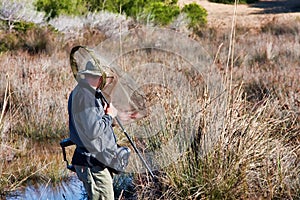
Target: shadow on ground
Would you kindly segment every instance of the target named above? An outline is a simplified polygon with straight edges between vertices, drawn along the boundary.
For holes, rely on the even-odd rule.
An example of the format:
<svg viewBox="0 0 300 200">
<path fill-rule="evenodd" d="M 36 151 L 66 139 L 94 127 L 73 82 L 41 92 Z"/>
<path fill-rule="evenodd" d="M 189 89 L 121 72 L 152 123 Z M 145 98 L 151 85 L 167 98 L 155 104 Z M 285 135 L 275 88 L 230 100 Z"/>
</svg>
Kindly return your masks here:
<svg viewBox="0 0 300 200">
<path fill-rule="evenodd" d="M 252 7 L 264 9 L 261 11 L 253 14 L 270 14 L 289 13 L 300 12 L 300 0 L 261 0 L 260 2 L 254 3 L 250 5 Z"/>
</svg>

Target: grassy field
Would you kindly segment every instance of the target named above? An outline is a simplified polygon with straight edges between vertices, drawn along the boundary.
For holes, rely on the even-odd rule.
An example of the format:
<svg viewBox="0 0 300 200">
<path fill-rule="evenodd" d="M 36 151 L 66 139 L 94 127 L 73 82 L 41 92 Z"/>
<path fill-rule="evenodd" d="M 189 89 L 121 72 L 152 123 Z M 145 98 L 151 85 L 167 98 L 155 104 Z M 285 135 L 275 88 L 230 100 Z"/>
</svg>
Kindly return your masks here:
<svg viewBox="0 0 300 200">
<path fill-rule="evenodd" d="M 214 108 L 208 107 L 203 111 L 203 115 L 195 146 L 178 162 L 163 171 L 159 184 L 150 183 L 146 185 L 141 184 L 139 194 L 140 199 L 249 199 L 299 199 L 299 193 L 299 93 L 299 78 L 300 73 L 299 62 L 299 28 L 299 20 L 295 20 L 288 23 L 268 23 L 255 31 L 251 28 L 243 27 L 236 27 L 233 40 L 230 40 L 232 32 L 221 29 L 208 28 L 199 32 L 197 38 L 215 57 L 215 61 L 221 73 L 226 77 L 225 84 L 230 89 L 226 92 L 228 103 L 226 108 L 223 131 L 207 133 L 205 119 L 209 118 L 209 114 Z M 216 134 L 218 139 L 215 144 L 205 156 L 201 155 L 206 144 L 207 138 L 212 138 L 212 134 Z M 227 54 L 231 48 L 233 54 Z"/>
<path fill-rule="evenodd" d="M 207 27 L 197 31 L 190 35 L 206 49 L 213 58 L 226 87 L 224 97 L 226 108 L 221 119 L 223 124 L 222 129 L 214 132 L 208 131 L 209 119 L 214 108 L 209 106 L 203 106 L 194 143 L 178 161 L 157 172 L 159 180 L 152 182 L 147 175 L 136 174 L 134 181 L 136 187 L 138 199 L 300 199 L 300 193 L 300 51 L 300 19 L 295 19 L 284 23 L 268 23 L 254 30 L 246 26 L 238 26 L 233 30 Z M 46 51 L 38 52 L 19 50 L 0 53 L 0 106 L 1 110 L 0 121 L 1 140 L 0 157 L 0 195 L 4 195 L 8 192 L 25 186 L 28 182 L 58 182 L 69 175 L 62 160 L 59 141 L 68 135 L 67 99 L 71 90 L 76 84 L 69 65 L 69 52 L 71 47 L 77 44 L 94 46 L 96 41 L 102 41 L 105 37 L 98 31 L 87 26 L 83 31 L 82 37 L 65 41 L 58 35 L 44 32 L 43 37 L 35 32 L 26 35 L 28 41 L 34 42 L 42 40 L 46 47 Z M 199 101 L 199 108 L 212 100 L 203 95 Z M 214 142 L 205 154 L 200 153 L 207 149 L 206 141 L 214 137 Z M 166 129 L 167 133 L 177 132 L 171 121 Z M 182 118 L 178 116 L 175 123 L 182 123 Z M 202 87 L 197 82 L 193 87 Z M 194 124 L 183 123 L 187 127 Z M 1 31 L 1 38 L 6 33 Z M 185 107 L 192 103 L 187 101 Z M 170 109 L 170 115 L 175 111 Z"/>
</svg>

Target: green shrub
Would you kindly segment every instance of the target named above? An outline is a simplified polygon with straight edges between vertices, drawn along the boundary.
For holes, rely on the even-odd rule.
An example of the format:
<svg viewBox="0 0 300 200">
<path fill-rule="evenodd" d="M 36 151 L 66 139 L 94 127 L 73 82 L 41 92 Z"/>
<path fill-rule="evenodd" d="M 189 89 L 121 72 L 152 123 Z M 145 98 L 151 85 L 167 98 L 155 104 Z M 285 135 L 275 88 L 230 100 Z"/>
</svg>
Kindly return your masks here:
<svg viewBox="0 0 300 200">
<path fill-rule="evenodd" d="M 49 20 L 58 16 L 63 13 L 65 14 L 78 15 L 86 13 L 88 11 L 92 12 L 96 12 L 102 10 L 106 10 L 113 13 L 120 13 L 133 18 L 138 19 L 142 21 L 150 21 L 157 25 L 166 25 L 173 21 L 180 13 L 180 9 L 177 4 L 177 0 L 109 0 L 42 0 L 38 0 L 35 4 L 37 10 L 46 12 L 46 19 Z M 207 14 L 206 10 L 197 4 L 193 3 L 184 6 L 182 12 L 186 13 L 190 20 L 189 27 L 197 27 L 202 26 L 206 24 L 207 20 L 206 21 Z"/>
<path fill-rule="evenodd" d="M 35 28 L 37 26 L 32 22 L 21 21 L 17 22 L 14 22 L 14 24 L 13 29 L 17 31 L 17 32 L 21 32 L 25 33 L 27 30 Z"/>
<path fill-rule="evenodd" d="M 87 11 L 87 7 L 90 5 L 86 5 L 86 1 L 84 0 L 37 0 L 35 4 L 36 9 L 41 12 L 45 12 L 45 17 L 47 21 L 54 18 L 59 16 L 61 14 L 68 14 L 77 15 L 85 13 Z"/>
<path fill-rule="evenodd" d="M 177 0 L 107 0 L 103 2 L 98 2 L 98 4 L 92 6 L 94 7 L 98 6 L 98 10 L 106 10 L 115 13 L 120 13 L 142 21 L 147 21 L 149 20 L 159 25 L 166 25 L 170 23 L 173 19 L 179 15 L 180 11 L 179 7 L 177 5 Z"/>
<path fill-rule="evenodd" d="M 208 1 L 216 3 L 233 4 L 235 3 L 235 0 L 208 0 Z M 255 3 L 256 2 L 260 0 L 237 0 L 238 3 L 247 4 Z"/>
<path fill-rule="evenodd" d="M 169 5 L 165 3 L 159 2 L 153 2 L 146 6 L 143 12 L 144 16 L 145 14 L 147 18 L 152 21 L 156 24 L 162 25 L 166 25 L 170 23 L 173 19 L 179 15 L 180 11 L 179 7 L 174 5 Z"/>
<path fill-rule="evenodd" d="M 137 4 L 141 3 L 141 5 L 143 5 L 141 1 L 137 1 L 137 3 L 131 0 L 109 0 L 105 1 L 99 6 L 100 10 L 106 10 L 110 12 L 117 13 L 124 13 L 129 16 L 132 16 L 130 15 L 129 15 L 131 8 L 135 4 L 139 5 Z M 98 7 L 96 6 L 98 5 L 94 5 L 94 7 Z"/>
<path fill-rule="evenodd" d="M 128 16 L 130 16 L 134 18 L 135 20 L 139 14 L 142 13 L 143 10 L 147 2 L 148 1 L 141 0 L 137 0 L 135 1 L 131 0 L 129 1 L 127 2 L 129 3 L 124 4 L 122 8 L 124 13 Z"/>
<path fill-rule="evenodd" d="M 37 11 L 44 11 L 46 14 L 46 19 L 49 20 L 58 16 L 59 16 L 59 12 L 61 4 L 59 1 L 53 0 L 38 0 L 35 5 L 37 9 Z"/>
<path fill-rule="evenodd" d="M 59 16 L 61 14 L 78 15 L 87 13 L 87 11 L 96 12 L 102 10 L 106 10 L 110 12 L 124 14 L 135 19 L 139 18 L 141 16 L 145 16 L 140 18 L 146 20 L 150 19 L 157 24 L 165 25 L 169 23 L 180 13 L 180 9 L 177 5 L 177 0 L 112 0 L 53 0 L 37 0 L 35 4 L 36 10 L 45 12 L 46 21 Z"/>
<path fill-rule="evenodd" d="M 203 26 L 207 24 L 207 13 L 206 9 L 205 9 L 199 5 L 195 3 L 190 3 L 192 4 L 185 5 L 182 10 L 182 12 L 186 13 L 188 18 L 190 19 L 190 20 L 189 24 L 190 28 L 195 28 Z"/>
</svg>

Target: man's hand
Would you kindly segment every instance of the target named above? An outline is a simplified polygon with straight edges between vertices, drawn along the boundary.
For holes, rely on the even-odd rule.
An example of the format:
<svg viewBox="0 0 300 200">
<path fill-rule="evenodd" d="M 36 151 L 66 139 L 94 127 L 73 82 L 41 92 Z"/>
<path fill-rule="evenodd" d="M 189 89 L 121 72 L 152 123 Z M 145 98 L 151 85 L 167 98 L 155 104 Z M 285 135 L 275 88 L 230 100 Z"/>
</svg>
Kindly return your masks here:
<svg viewBox="0 0 300 200">
<path fill-rule="evenodd" d="M 108 104 L 110 105 L 105 104 L 104 106 L 104 110 L 105 114 L 107 114 L 111 116 L 113 118 L 115 118 L 116 117 L 118 112 L 116 108 L 111 104 L 113 103 Z"/>
</svg>

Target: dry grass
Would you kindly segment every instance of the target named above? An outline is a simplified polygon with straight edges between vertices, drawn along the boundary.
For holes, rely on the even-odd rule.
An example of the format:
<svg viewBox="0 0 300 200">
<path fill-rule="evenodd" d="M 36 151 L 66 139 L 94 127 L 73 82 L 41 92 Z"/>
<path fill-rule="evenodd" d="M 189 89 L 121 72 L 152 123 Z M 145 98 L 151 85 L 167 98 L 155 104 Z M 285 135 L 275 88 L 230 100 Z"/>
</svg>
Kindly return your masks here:
<svg viewBox="0 0 300 200">
<path fill-rule="evenodd" d="M 230 70 L 233 80 L 228 80 L 233 89 L 226 92 L 228 99 L 223 131 L 211 132 L 207 128 L 209 116 L 213 108 L 208 106 L 202 113 L 202 118 L 195 144 L 184 156 L 175 163 L 167 168 L 160 171 L 158 182 L 149 182 L 142 178 L 137 179 L 139 199 L 298 199 L 300 195 L 299 165 L 300 143 L 300 112 L 299 101 L 300 97 L 299 62 L 299 21 L 289 22 L 289 30 L 285 24 L 268 24 L 254 32 L 246 27 L 236 27 L 236 34 L 234 40 L 234 55 L 227 66 L 228 59 L 229 33 L 210 29 L 200 31 L 200 42 L 211 51 L 212 56 L 218 54 L 216 58 L 216 64 L 225 77 Z M 208 153 L 204 154 L 207 138 L 217 138 L 215 145 L 211 147 Z M 186 123 L 187 127 L 195 125 Z M 217 48 L 223 43 L 221 50 Z"/>
<path fill-rule="evenodd" d="M 1 98 L 6 98 L 1 107 L 4 113 L 1 123 L 1 155 L 6 155 L 1 160 L 1 191 L 11 190 L 28 180 L 37 177 L 44 179 L 49 178 L 60 179 L 61 173 L 59 166 L 63 169 L 63 165 L 57 143 L 60 139 L 68 135 L 67 118 L 67 113 L 63 112 L 66 108 L 68 95 L 70 91 L 70 87 L 74 84 L 67 62 L 64 52 L 52 57 L 46 55 L 40 54 L 36 56 L 32 56 L 27 53 L 18 51 L 17 52 L 2 54 L 1 59 L 1 76 L 2 87 L 8 82 L 9 89 Z M 39 146 L 44 147 L 48 149 L 40 149 Z M 40 141 L 36 145 L 34 141 Z M 4 91 L 5 87 L 0 90 Z"/>
<path fill-rule="evenodd" d="M 184 96 L 178 104 L 167 104 L 170 100 L 161 95 L 159 100 L 164 104 L 168 114 L 168 120 L 163 133 L 158 135 L 159 140 L 166 139 L 179 130 L 187 130 L 191 127 L 195 127 L 195 123 L 181 117 L 187 108 L 201 110 L 193 145 L 177 162 L 157 172 L 159 177 L 156 183 L 142 175 L 136 175 L 135 180 L 138 199 L 280 199 L 298 199 L 300 195 L 299 165 L 300 145 L 300 91 L 299 68 L 300 64 L 299 37 L 299 21 L 296 20 L 285 24 L 267 24 L 264 28 L 253 31 L 244 27 L 236 27 L 235 43 L 233 58 L 228 64 L 228 50 L 230 33 L 225 30 L 220 31 L 209 27 L 194 36 L 215 59 L 219 72 L 226 77 L 229 70 L 232 74 L 231 88 L 225 92 L 227 108 L 220 119 L 224 129 L 211 131 L 211 120 L 215 107 L 209 104 L 211 100 L 205 96 Z M 59 148 L 59 140 L 67 135 L 67 97 L 75 84 L 68 61 L 68 51 L 55 48 L 51 56 L 44 54 L 31 55 L 23 51 L 9 52 L 0 55 L 0 78 L 1 116 L 0 120 L 1 136 L 1 154 L 0 167 L 1 178 L 0 191 L 5 192 L 19 187 L 29 180 L 58 180 L 65 174 L 65 168 Z M 94 41 L 94 36 L 99 40 L 99 34 L 89 34 L 84 41 L 69 41 L 69 46 L 82 42 Z M 189 108 L 192 98 L 200 98 L 195 107 Z M 148 147 L 154 148 L 155 138 Z M 210 140 L 215 140 L 209 147 L 206 142 Z M 200 86 L 200 82 L 193 83 L 194 87 Z M 220 107 L 224 102 L 218 101 Z M 149 93 L 150 97 L 156 93 Z"/>
</svg>

